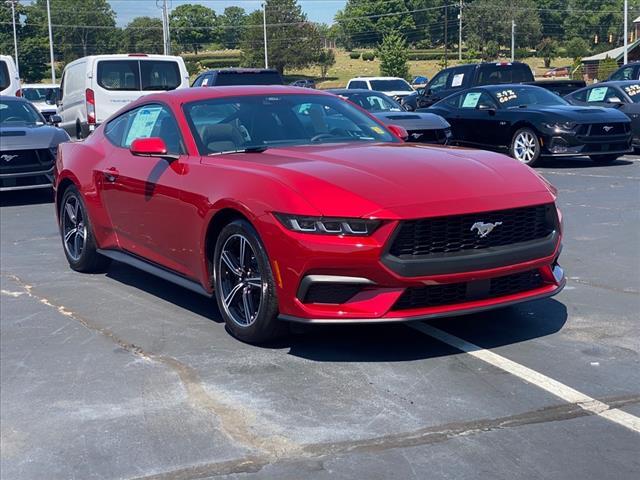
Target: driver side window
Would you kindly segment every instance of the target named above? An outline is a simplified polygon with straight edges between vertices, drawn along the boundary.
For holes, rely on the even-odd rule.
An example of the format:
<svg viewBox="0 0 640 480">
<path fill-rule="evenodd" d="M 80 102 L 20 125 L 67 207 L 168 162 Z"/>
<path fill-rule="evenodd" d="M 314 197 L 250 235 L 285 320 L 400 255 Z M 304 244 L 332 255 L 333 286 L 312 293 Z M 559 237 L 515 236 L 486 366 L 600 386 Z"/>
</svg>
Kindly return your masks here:
<svg viewBox="0 0 640 480">
<path fill-rule="evenodd" d="M 434 77 L 428 86 L 428 91 L 432 94 L 436 93 L 440 91 L 445 88 L 446 84 L 451 72 L 446 70 L 441 72 Z"/>
<path fill-rule="evenodd" d="M 185 152 L 178 126 L 173 116 L 166 106 L 155 104 L 143 106 L 133 110 L 122 116 L 126 118 L 126 124 L 122 127 L 122 135 L 120 138 L 120 147 L 129 148 L 134 140 L 140 138 L 158 137 L 163 139 L 166 145 L 168 153 L 179 155 Z M 115 119 L 108 127 L 113 123 L 113 136 L 118 135 L 119 119 Z M 104 133 L 109 135 L 109 130 Z"/>
</svg>

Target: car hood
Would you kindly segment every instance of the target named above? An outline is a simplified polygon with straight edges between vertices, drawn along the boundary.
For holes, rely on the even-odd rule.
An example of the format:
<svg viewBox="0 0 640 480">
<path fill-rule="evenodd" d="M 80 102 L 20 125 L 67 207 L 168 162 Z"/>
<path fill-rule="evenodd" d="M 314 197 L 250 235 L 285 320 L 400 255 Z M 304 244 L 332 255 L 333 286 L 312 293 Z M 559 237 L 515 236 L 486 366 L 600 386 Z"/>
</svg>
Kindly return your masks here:
<svg viewBox="0 0 640 480">
<path fill-rule="evenodd" d="M 441 129 L 451 127 L 445 119 L 438 115 L 431 113 L 399 112 L 392 112 L 376 112 L 372 114 L 384 123 L 388 125 L 392 124 L 401 126 L 410 131 L 412 130 L 431 129 Z"/>
<path fill-rule="evenodd" d="M 504 155 L 484 151 L 402 143 L 404 144 L 332 145 L 280 148 L 273 148 L 259 154 L 247 154 L 251 160 L 239 162 L 244 166 L 276 178 L 296 191 L 324 216 L 339 216 L 391 218 L 415 218 L 500 209 L 551 202 L 555 199 L 543 181 L 532 169 Z"/>
<path fill-rule="evenodd" d="M 36 149 L 56 147 L 58 144 L 69 140 L 69 137 L 64 130 L 48 125 L 40 125 L 36 126 L 18 126 L 0 127 L 0 150 L 17 150 Z"/>
<path fill-rule="evenodd" d="M 405 97 L 409 95 L 414 92 L 406 91 L 382 91 L 380 92 L 390 97 Z"/>
<path fill-rule="evenodd" d="M 615 109 L 596 107 L 586 107 L 569 105 L 547 106 L 537 106 L 533 105 L 520 109 L 512 109 L 516 111 L 521 110 L 524 112 L 535 112 L 547 115 L 551 120 L 558 121 L 572 121 L 580 123 L 595 123 L 617 121 L 628 121 L 627 117 L 623 114 Z"/>
</svg>

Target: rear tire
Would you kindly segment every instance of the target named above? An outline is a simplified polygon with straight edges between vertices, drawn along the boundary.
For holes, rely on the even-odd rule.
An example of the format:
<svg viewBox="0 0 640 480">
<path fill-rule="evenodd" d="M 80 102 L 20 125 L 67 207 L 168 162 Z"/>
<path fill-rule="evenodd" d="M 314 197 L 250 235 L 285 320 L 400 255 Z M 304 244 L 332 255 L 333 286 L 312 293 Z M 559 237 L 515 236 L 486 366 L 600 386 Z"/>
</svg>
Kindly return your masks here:
<svg viewBox="0 0 640 480">
<path fill-rule="evenodd" d="M 61 238 L 65 255 L 71 268 L 76 271 L 88 273 L 103 271 L 110 265 L 110 259 L 97 253 L 97 246 L 88 212 L 80 194 L 75 186 L 69 186 L 65 191 L 62 197 L 59 214 Z"/>
<path fill-rule="evenodd" d="M 80 122 L 79 119 L 76 123 L 76 139 L 78 140 L 82 140 L 84 137 L 82 130 L 82 127 Z"/>
<path fill-rule="evenodd" d="M 541 161 L 540 157 L 541 151 L 541 146 L 537 135 L 531 128 L 521 128 L 514 133 L 510 148 L 510 155 L 517 160 L 531 167 L 540 165 Z"/>
<path fill-rule="evenodd" d="M 595 163 L 603 165 L 606 165 L 614 163 L 619 157 L 619 155 L 594 155 L 589 158 Z"/>
<path fill-rule="evenodd" d="M 224 319 L 228 330 L 232 335 L 242 341 L 253 344 L 259 344 L 275 339 L 287 330 L 287 325 L 278 319 L 278 304 L 275 285 L 269 259 L 257 232 L 247 220 L 236 220 L 223 227 L 216 242 L 214 257 L 215 294 L 220 313 Z"/>
</svg>

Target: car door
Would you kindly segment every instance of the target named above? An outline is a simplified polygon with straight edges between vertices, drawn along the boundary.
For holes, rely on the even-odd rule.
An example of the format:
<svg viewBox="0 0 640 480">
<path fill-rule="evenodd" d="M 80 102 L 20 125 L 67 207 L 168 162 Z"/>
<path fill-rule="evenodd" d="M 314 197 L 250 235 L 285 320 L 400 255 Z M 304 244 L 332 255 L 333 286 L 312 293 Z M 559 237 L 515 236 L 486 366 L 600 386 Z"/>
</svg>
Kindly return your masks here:
<svg viewBox="0 0 640 480">
<path fill-rule="evenodd" d="M 462 99 L 460 103 L 460 122 L 465 135 L 465 142 L 475 145 L 497 146 L 498 135 L 500 128 L 499 121 L 498 106 L 492 97 L 486 92 L 476 90 L 467 92 L 462 94 Z"/>
<path fill-rule="evenodd" d="M 110 140 L 104 159 L 100 164 L 101 194 L 120 246 L 123 250 L 185 275 L 189 273 L 186 265 L 185 254 L 189 247 L 185 245 L 186 240 L 182 234 L 184 227 L 182 223 L 186 217 L 186 206 L 183 202 L 183 180 L 186 169 L 184 145 L 176 121 L 168 107 L 160 104 L 149 104 L 137 108 L 109 122 L 105 129 L 105 134 Z M 166 142 L 168 153 L 180 155 L 177 160 L 155 157 L 133 156 L 129 148 L 134 139 L 159 136 Z"/>
<path fill-rule="evenodd" d="M 452 69 L 445 69 L 434 76 L 427 86 L 425 87 L 424 94 L 418 97 L 417 102 L 417 108 L 425 108 L 435 103 L 445 97 L 446 90 L 448 81 L 451 75 Z"/>
</svg>

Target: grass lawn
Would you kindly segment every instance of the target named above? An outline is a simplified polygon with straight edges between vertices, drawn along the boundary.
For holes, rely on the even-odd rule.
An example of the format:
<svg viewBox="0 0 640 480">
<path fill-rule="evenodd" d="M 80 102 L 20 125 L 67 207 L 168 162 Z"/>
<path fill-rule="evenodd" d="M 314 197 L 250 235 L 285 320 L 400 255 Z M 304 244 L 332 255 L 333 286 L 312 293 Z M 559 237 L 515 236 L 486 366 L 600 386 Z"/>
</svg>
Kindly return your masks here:
<svg viewBox="0 0 640 480">
<path fill-rule="evenodd" d="M 358 76 L 375 76 L 380 75 L 378 58 L 372 61 L 365 61 L 361 59 L 351 59 L 346 51 L 336 50 L 336 64 L 329 70 L 327 79 L 321 81 L 319 67 L 314 67 L 303 69 L 286 71 L 286 77 L 292 81 L 296 78 L 311 78 L 315 79 L 319 88 L 334 88 L 345 87 L 349 79 Z M 438 60 L 427 60 L 423 61 L 409 61 L 410 76 L 425 75 L 431 78 L 441 69 Z M 520 60 L 530 65 L 536 76 L 541 75 L 547 70 L 544 66 L 544 61 L 540 58 L 533 57 Z M 571 65 L 573 60 L 566 58 L 556 58 L 551 67 Z M 449 67 L 459 63 L 454 61 L 449 61 Z M 460 63 L 471 63 L 464 60 Z"/>
</svg>

